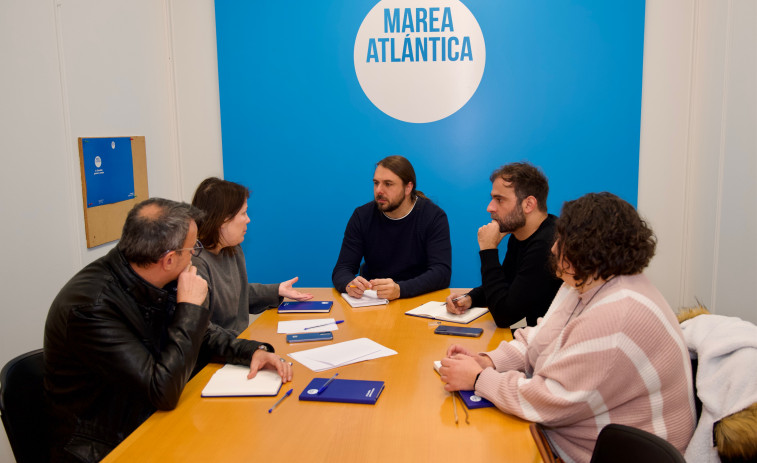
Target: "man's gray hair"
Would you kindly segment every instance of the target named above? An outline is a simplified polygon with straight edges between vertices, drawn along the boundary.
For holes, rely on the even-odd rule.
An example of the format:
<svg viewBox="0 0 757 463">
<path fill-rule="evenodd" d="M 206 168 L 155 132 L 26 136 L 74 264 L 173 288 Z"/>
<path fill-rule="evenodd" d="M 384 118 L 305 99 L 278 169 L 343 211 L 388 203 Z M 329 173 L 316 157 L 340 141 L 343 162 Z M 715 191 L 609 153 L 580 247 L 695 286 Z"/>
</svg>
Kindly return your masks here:
<svg viewBox="0 0 757 463">
<path fill-rule="evenodd" d="M 159 198 L 150 198 L 136 205 L 129 213 L 126 219 L 118 247 L 128 262 L 144 267 L 158 262 L 165 252 L 182 248 L 186 239 L 191 219 L 198 222 L 204 215 L 202 211 L 186 203 Z M 153 211 L 145 211 L 144 208 L 152 206 Z"/>
</svg>

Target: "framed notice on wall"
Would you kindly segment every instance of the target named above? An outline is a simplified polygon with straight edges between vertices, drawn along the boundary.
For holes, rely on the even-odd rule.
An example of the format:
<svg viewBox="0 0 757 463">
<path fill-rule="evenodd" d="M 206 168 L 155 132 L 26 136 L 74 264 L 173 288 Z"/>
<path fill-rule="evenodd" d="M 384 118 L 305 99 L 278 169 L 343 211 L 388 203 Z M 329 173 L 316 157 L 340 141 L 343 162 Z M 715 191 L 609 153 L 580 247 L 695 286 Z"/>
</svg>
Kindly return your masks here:
<svg viewBox="0 0 757 463">
<path fill-rule="evenodd" d="M 142 135 L 132 137 L 78 138 L 81 172 L 84 217 L 88 249 L 120 238 L 121 230 L 127 214 L 134 204 L 148 198 L 145 139 Z"/>
</svg>

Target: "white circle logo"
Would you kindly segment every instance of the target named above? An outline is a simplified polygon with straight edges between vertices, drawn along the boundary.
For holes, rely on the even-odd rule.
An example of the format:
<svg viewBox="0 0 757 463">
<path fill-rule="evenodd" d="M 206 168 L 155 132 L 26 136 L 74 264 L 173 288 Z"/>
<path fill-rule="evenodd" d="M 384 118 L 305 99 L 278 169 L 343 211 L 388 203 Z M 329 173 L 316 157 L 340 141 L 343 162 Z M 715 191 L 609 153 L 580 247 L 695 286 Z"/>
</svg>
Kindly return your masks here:
<svg viewBox="0 0 757 463">
<path fill-rule="evenodd" d="M 479 24 L 468 8 L 458 0 L 381 0 L 371 10 L 361 24 L 354 44 L 354 65 L 358 80 L 365 94 L 376 107 L 391 117 L 407 122 L 422 123 L 437 121 L 453 114 L 465 105 L 476 91 L 483 75 L 486 57 L 485 43 Z"/>
<path fill-rule="evenodd" d="M 114 149 L 115 149 L 116 143 L 115 145 L 115 141 L 112 141 L 111 144 L 111 148 Z"/>
<path fill-rule="evenodd" d="M 99 168 L 101 167 L 102 162 L 100 156 L 95 156 L 94 161 L 96 167 Z"/>
</svg>

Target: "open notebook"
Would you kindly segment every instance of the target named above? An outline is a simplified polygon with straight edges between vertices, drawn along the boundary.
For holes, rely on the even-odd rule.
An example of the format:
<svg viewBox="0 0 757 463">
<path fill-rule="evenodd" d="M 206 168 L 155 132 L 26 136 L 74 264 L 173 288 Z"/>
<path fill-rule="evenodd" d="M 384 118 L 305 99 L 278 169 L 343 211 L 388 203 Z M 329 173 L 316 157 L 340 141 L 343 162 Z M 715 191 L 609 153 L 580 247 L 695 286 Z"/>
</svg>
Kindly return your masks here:
<svg viewBox="0 0 757 463">
<path fill-rule="evenodd" d="M 382 298 L 378 298 L 377 294 L 375 290 L 366 290 L 361 298 L 355 298 L 350 296 L 346 293 L 341 294 L 344 299 L 353 307 L 363 307 L 370 306 L 385 305 L 389 303 L 388 299 Z"/>
<path fill-rule="evenodd" d="M 462 314 L 453 314 L 448 312 L 444 302 L 431 301 L 406 312 L 407 315 L 429 318 L 451 322 L 466 324 L 472 321 L 488 312 L 488 308 L 472 307 Z"/>
<path fill-rule="evenodd" d="M 251 396 L 273 396 L 277 395 L 282 384 L 282 379 L 275 371 L 269 370 L 260 370 L 253 379 L 246 379 L 250 369 L 249 365 L 236 365 L 226 364 L 222 368 L 215 372 L 201 393 L 201 397 L 228 397 Z"/>
</svg>

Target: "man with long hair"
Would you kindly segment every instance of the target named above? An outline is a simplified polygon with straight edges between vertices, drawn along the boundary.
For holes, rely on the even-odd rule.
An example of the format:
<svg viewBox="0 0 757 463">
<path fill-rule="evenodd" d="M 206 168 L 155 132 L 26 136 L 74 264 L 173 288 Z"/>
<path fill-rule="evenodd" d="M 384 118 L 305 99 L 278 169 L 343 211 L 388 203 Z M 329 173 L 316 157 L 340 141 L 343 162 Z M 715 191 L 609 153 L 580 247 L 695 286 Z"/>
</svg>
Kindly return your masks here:
<svg viewBox="0 0 757 463">
<path fill-rule="evenodd" d="M 406 158 L 395 155 L 383 159 L 377 163 L 374 175 L 374 200 L 356 209 L 348 222 L 337 262 L 332 273 L 332 280 L 335 288 L 356 298 L 361 298 L 365 290 L 375 290 L 380 298 L 393 299 L 411 297 L 448 287 L 451 275 L 451 248 L 448 219 L 444 211 L 416 189 L 416 178 L 414 169 Z"/>
</svg>

